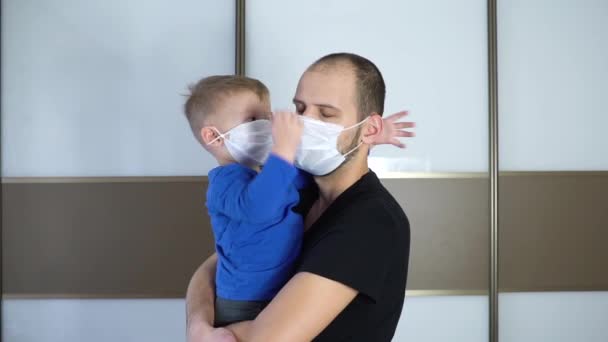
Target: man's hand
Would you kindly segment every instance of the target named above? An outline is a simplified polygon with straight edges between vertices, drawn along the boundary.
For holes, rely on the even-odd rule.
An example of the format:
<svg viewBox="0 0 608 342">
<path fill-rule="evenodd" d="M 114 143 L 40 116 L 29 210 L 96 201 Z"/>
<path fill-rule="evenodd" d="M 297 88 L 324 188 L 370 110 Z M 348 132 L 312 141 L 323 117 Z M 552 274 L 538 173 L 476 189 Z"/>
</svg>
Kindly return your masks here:
<svg viewBox="0 0 608 342">
<path fill-rule="evenodd" d="M 272 125 L 272 132 L 274 144 L 272 151 L 274 153 L 285 160 L 291 163 L 294 161 L 296 152 L 301 140 L 303 125 L 298 116 L 294 113 L 284 111 L 280 111 L 273 114 Z"/>
<path fill-rule="evenodd" d="M 401 142 L 398 138 L 403 137 L 414 137 L 415 133 L 406 130 L 406 129 L 415 127 L 415 122 L 395 122 L 409 114 L 409 112 L 407 111 L 402 111 L 391 115 L 383 119 L 383 128 L 380 135 L 376 139 L 373 145 L 390 144 L 400 148 L 406 148 L 405 144 Z"/>
<path fill-rule="evenodd" d="M 229 330 L 225 328 L 212 328 L 214 327 L 198 328 L 193 326 L 189 326 L 187 330 L 187 342 L 237 342 L 235 335 Z"/>
</svg>

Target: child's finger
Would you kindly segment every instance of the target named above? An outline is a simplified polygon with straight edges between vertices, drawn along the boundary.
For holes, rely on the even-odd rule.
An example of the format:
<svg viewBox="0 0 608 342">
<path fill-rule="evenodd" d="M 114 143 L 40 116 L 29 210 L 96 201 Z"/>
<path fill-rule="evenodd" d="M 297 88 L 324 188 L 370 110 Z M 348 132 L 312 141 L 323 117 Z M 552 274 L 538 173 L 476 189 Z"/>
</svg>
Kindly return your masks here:
<svg viewBox="0 0 608 342">
<path fill-rule="evenodd" d="M 416 127 L 415 122 L 395 122 L 397 123 L 393 123 L 393 126 L 398 129 L 411 128 Z"/>
<path fill-rule="evenodd" d="M 396 131 L 395 134 L 395 136 L 400 137 L 415 137 L 415 133 L 414 132 L 402 131 Z"/>
<path fill-rule="evenodd" d="M 391 115 L 388 119 L 395 121 L 400 119 L 408 115 L 409 113 L 409 111 L 408 110 L 404 110 Z"/>
<path fill-rule="evenodd" d="M 275 116 L 290 114 L 292 113 L 291 111 L 284 109 L 277 109 L 272 112 L 272 115 Z"/>
<path fill-rule="evenodd" d="M 394 138 L 390 140 L 391 144 L 397 147 L 402 148 L 402 149 L 406 147 L 406 145 L 399 140 L 395 138 Z"/>
</svg>

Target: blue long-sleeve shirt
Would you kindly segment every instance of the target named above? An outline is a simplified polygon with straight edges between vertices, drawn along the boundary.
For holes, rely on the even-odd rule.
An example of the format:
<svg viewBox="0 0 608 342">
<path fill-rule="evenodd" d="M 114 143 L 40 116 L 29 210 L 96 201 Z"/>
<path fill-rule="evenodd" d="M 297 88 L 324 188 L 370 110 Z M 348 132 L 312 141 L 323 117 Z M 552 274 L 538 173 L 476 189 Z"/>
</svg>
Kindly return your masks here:
<svg viewBox="0 0 608 342">
<path fill-rule="evenodd" d="M 260 173 L 238 164 L 231 164 L 215 168 L 209 172 L 209 186 L 207 194 L 207 205 L 215 240 L 218 262 L 216 277 L 216 292 L 218 297 L 233 300 L 256 301 L 272 299 L 292 275 L 294 263 L 300 252 L 303 230 L 303 217 L 291 210 L 299 201 L 298 191 L 308 183 L 308 176 L 283 159 L 271 154 Z"/>
</svg>

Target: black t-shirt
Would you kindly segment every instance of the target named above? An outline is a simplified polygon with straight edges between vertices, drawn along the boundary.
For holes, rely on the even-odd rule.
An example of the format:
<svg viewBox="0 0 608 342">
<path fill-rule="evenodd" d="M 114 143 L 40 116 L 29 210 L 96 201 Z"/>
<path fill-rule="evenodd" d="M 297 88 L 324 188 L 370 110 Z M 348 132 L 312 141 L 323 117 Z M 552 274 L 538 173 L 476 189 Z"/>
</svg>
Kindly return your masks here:
<svg viewBox="0 0 608 342">
<path fill-rule="evenodd" d="M 299 265 L 296 272 L 309 272 L 341 283 L 358 291 L 357 296 L 314 341 L 346 341 L 376 342 L 391 341 L 400 317 L 404 301 L 408 267 L 410 244 L 410 229 L 408 220 L 403 210 L 392 196 L 383 186 L 375 174 L 371 171 L 337 197 L 306 233 Z M 316 198 L 316 193 L 303 193 L 298 210 L 303 214 L 307 213 Z"/>
</svg>

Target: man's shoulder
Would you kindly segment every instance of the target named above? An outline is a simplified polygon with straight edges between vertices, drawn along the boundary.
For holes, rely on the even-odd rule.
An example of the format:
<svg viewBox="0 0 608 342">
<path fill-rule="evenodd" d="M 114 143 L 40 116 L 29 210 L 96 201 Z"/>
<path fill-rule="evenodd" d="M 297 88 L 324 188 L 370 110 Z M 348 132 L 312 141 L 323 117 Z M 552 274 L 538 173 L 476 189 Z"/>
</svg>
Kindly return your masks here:
<svg viewBox="0 0 608 342">
<path fill-rule="evenodd" d="M 407 220 L 407 217 L 403 208 L 390 192 L 379 182 L 370 185 L 366 189 L 366 191 L 359 192 L 354 196 L 350 200 L 351 205 L 346 208 L 347 214 L 352 217 L 371 217 L 385 223 L 389 219 L 389 221 L 400 220 Z"/>
<path fill-rule="evenodd" d="M 316 228 L 309 234 L 309 240 L 316 242 L 334 234 L 342 235 L 343 239 L 354 239 L 359 240 L 364 239 L 372 242 L 371 240 L 383 242 L 393 239 L 403 240 L 409 236 L 409 221 L 403 209 L 396 200 L 377 178 L 374 173 L 365 176 L 353 187 L 346 191 L 329 207 Z"/>
<path fill-rule="evenodd" d="M 367 187 L 366 191 L 360 192 L 352 198 L 351 205 L 343 213 L 342 222 L 337 229 L 342 230 L 347 235 L 357 239 L 365 239 L 370 245 L 374 245 L 384 249 L 402 248 L 409 244 L 410 234 L 410 222 L 403 208 L 387 189 L 378 181 L 371 186 Z"/>
<path fill-rule="evenodd" d="M 324 226 L 321 230 L 326 234 L 318 234 L 315 239 L 322 240 L 332 234 L 341 237 L 335 242 L 339 244 L 349 243 L 355 240 L 360 241 L 364 241 L 371 246 L 385 246 L 385 248 L 395 247 L 407 242 L 409 236 L 410 228 L 408 219 L 401 207 L 383 203 L 379 197 L 370 197 L 362 201 L 355 201 L 349 210 L 343 211 L 330 220 L 322 222 Z"/>
</svg>

